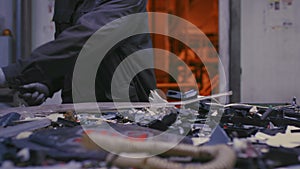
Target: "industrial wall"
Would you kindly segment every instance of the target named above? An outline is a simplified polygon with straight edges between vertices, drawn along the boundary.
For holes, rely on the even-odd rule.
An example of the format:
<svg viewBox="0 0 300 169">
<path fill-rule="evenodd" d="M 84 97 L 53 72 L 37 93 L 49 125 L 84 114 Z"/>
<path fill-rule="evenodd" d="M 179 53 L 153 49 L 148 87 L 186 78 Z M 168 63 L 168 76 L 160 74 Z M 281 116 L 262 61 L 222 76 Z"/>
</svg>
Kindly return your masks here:
<svg viewBox="0 0 300 169">
<path fill-rule="evenodd" d="M 53 22 L 52 21 L 54 10 L 54 0 L 32 0 L 32 49 L 34 49 L 43 44 L 49 41 L 54 39 L 55 26 Z"/>
<path fill-rule="evenodd" d="M 13 0 L 0 0 L 0 30 L 6 29 L 10 29 L 13 30 L 13 29 L 14 23 L 13 25 L 14 19 L 13 21 L 14 17 L 13 2 Z"/>
<path fill-rule="evenodd" d="M 0 0 L 0 66 L 6 66 L 10 63 L 12 62 L 12 38 L 8 36 L 2 36 L 2 32 L 4 29 L 8 29 L 12 31 L 13 31 L 14 26 L 13 21 L 14 16 L 13 5 L 13 1 L 11 0 Z"/>
<path fill-rule="evenodd" d="M 280 103 L 290 102 L 291 99 L 294 95 L 300 99 L 300 65 L 300 19 L 300 0 L 242 0 L 241 9 L 241 67 L 242 71 L 241 78 L 241 102 L 257 102 Z"/>
</svg>

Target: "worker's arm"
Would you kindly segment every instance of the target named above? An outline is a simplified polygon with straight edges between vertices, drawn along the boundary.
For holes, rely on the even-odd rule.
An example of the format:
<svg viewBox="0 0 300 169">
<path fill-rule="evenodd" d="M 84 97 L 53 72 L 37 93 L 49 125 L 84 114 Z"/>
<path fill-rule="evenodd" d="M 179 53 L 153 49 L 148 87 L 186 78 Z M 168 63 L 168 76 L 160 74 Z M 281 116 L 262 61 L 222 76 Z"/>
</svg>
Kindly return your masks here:
<svg viewBox="0 0 300 169">
<path fill-rule="evenodd" d="M 77 57 L 84 44 L 93 33 L 106 24 L 114 20 L 133 13 L 140 12 L 139 8 L 140 4 L 134 1 L 139 1 L 145 3 L 144 0 L 137 0 L 133 1 L 127 0 L 113 0 L 111 1 L 98 1 L 102 2 L 91 11 L 81 16 L 76 23 L 76 24 L 63 31 L 55 40 L 45 44 L 33 51 L 31 57 L 27 59 L 19 60 L 16 63 L 3 68 L 6 79 L 9 86 L 18 86 L 38 82 L 47 82 L 63 78 L 73 67 Z"/>
<path fill-rule="evenodd" d="M 27 85 L 21 86 L 19 88 L 20 93 L 19 95 L 29 106 L 33 106 L 42 104 L 49 96 L 49 89 L 46 84 L 40 83 L 32 83 Z M 4 88 L 7 87 L 6 79 L 4 74 L 1 68 L 0 69 L 0 88 Z"/>
<path fill-rule="evenodd" d="M 87 40 L 99 29 L 110 22 L 128 15 L 142 12 L 146 12 L 146 0 L 111 0 L 107 1 L 99 0 L 94 0 L 98 3 L 89 11 L 78 10 L 71 18 L 76 20 L 76 22 L 62 31 L 54 40 L 34 50 L 30 58 L 23 60 L 19 60 L 16 64 L 3 68 L 4 73 L 6 77 L 7 83 L 10 87 L 19 86 L 39 82 L 45 84 L 49 87 L 50 95 L 65 84 L 69 85 L 63 89 L 72 94 L 72 78 L 68 79 L 67 83 L 62 83 L 66 76 L 72 77 L 73 69 L 78 55 Z M 106 55 L 101 64 L 97 73 L 96 86 L 96 90 L 97 100 L 101 100 L 108 101 L 112 100 L 111 94 L 111 83 L 114 72 L 118 66 L 126 57 L 135 52 L 147 48 L 151 48 L 151 40 L 149 35 L 137 35 L 126 39 L 115 46 L 107 53 L 103 51 Z M 135 95 L 135 101 L 142 101 L 147 100 L 150 89 L 155 88 L 155 81 L 154 72 L 150 70 L 146 70 L 138 74 L 133 81 L 130 89 L 130 96 Z M 96 36 L 99 41 L 96 45 L 100 45 L 110 43 L 101 39 L 108 36 L 114 41 L 119 35 L 113 34 L 114 30 L 120 31 L 122 33 L 129 31 L 133 31 L 139 28 L 139 24 L 126 23 L 133 28 L 129 30 L 121 28 L 122 23 L 116 22 Z M 152 52 L 150 56 L 144 59 L 136 60 L 133 65 L 142 66 L 145 61 L 147 65 L 153 63 Z M 116 89 L 122 89 L 124 95 L 128 95 L 126 83 L 131 79 L 121 78 L 125 81 L 120 81 L 120 86 Z M 141 24 L 142 28 L 146 28 L 148 23 L 146 16 Z M 83 95 L 88 95 L 87 99 L 81 101 L 90 101 L 89 93 L 83 92 Z M 121 74 L 127 77 L 128 72 L 122 71 Z M 131 71 L 130 65 L 126 71 Z M 90 49 L 88 45 L 85 51 Z M 92 2 L 87 0 L 82 2 Z M 91 66 L 95 66 L 93 61 Z M 76 76 L 79 80 L 81 76 Z"/>
</svg>

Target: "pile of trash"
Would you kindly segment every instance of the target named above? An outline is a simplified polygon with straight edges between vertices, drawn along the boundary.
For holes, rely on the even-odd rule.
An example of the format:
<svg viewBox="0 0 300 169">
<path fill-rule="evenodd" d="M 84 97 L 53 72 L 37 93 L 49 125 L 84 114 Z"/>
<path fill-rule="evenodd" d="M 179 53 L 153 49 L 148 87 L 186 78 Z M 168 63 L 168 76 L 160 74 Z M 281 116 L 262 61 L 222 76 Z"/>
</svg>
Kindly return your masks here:
<svg viewBox="0 0 300 169">
<path fill-rule="evenodd" d="M 215 98 L 228 95 L 228 93 L 205 97 L 198 96 L 197 92 L 191 91 L 184 93 L 169 90 L 167 94 L 168 98 L 177 99 L 177 102 L 168 102 L 155 93 L 150 98 L 150 103 L 118 103 L 84 103 L 68 105 L 50 105 L 34 107 L 9 108 L 5 110 L 0 110 L 0 168 L 109 168 L 113 166 L 118 168 L 200 168 L 271 168 L 299 165 L 300 146 L 299 133 L 300 122 L 299 107 L 294 98 L 292 104 L 278 105 L 222 104 Z"/>
</svg>

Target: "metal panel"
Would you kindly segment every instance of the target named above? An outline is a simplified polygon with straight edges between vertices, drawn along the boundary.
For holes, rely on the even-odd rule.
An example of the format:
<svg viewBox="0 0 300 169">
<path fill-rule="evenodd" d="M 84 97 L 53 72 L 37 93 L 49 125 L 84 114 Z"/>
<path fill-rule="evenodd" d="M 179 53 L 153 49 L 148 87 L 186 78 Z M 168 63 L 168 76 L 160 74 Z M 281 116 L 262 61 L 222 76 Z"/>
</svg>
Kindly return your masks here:
<svg viewBox="0 0 300 169">
<path fill-rule="evenodd" d="M 31 1 L 17 0 L 16 1 L 16 59 L 19 59 L 24 58 L 29 56 L 31 52 Z"/>
<path fill-rule="evenodd" d="M 229 0 L 219 0 L 219 38 L 219 55 L 222 66 L 223 64 L 224 70 L 219 65 L 220 85 L 220 92 L 228 91 L 229 89 L 229 64 L 230 60 L 229 55 L 230 55 L 229 46 L 230 24 L 230 13 L 229 8 L 230 10 L 229 4 L 230 6 Z M 220 98 L 222 102 L 227 102 L 230 100 L 227 98 Z"/>
<path fill-rule="evenodd" d="M 12 38 L 8 36 L 0 36 L 0 67 L 6 66 L 10 63 L 12 62 Z"/>
<path fill-rule="evenodd" d="M 52 20 L 54 12 L 54 0 L 32 0 L 32 49 L 34 49 L 40 46 L 45 43 L 50 42 L 48 41 L 54 40 L 54 36 L 55 28 L 54 22 L 52 22 Z"/>
<path fill-rule="evenodd" d="M 240 32 L 241 26 L 241 1 L 239 0 L 230 0 L 230 78 L 229 76 L 230 82 L 230 90 L 234 92 L 231 98 L 231 102 L 240 102 L 240 89 L 241 69 L 240 67 L 241 63 L 240 59 L 241 55 L 241 36 Z"/>
<path fill-rule="evenodd" d="M 300 50 L 299 46 L 300 40 L 300 9 L 299 11 L 300 1 L 296 0 L 290 1 L 249 0 L 242 0 L 242 25 L 241 29 L 242 33 L 241 60 L 242 66 L 241 91 L 241 102 L 260 102 L 275 103 L 290 102 L 293 96 L 300 98 L 300 80 L 299 76 L 300 68 Z"/>
</svg>

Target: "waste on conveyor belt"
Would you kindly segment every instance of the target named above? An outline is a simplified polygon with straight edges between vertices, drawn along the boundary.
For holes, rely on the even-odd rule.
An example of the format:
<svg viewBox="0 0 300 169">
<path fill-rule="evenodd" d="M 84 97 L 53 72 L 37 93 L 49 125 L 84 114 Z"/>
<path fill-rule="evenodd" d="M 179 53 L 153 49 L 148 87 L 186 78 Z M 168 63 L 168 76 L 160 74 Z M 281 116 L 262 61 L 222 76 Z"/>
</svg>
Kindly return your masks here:
<svg viewBox="0 0 300 169">
<path fill-rule="evenodd" d="M 299 166 L 300 144 L 300 109 L 295 100 L 290 104 L 274 105 L 270 104 L 258 105 L 237 103 L 224 105 L 214 98 L 199 99 L 195 90 L 184 93 L 169 90 L 167 97 L 180 101 L 198 100 L 184 105 L 162 106 L 151 107 L 151 104 L 137 104 L 132 108 L 108 109 L 100 112 L 88 111 L 76 111 L 71 109 L 70 105 L 53 107 L 52 111 L 42 111 L 51 109 L 51 107 L 29 108 L 18 109 L 14 108 L 0 111 L 0 168 L 109 168 L 113 166 L 117 168 L 203 168 L 262 168 L 295 167 Z M 154 151 L 169 147 L 168 151 L 150 156 Z M 129 157 L 139 154 L 139 161 Z M 114 153 L 99 144 L 105 143 Z M 162 105 L 167 105 L 165 101 Z M 34 110 L 30 114 L 29 110 Z"/>
</svg>

